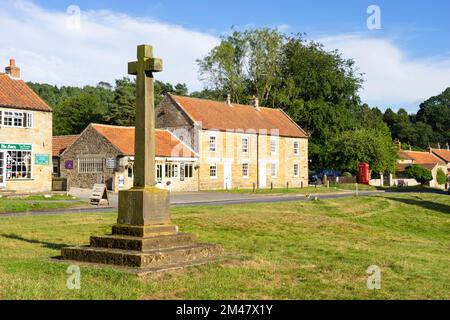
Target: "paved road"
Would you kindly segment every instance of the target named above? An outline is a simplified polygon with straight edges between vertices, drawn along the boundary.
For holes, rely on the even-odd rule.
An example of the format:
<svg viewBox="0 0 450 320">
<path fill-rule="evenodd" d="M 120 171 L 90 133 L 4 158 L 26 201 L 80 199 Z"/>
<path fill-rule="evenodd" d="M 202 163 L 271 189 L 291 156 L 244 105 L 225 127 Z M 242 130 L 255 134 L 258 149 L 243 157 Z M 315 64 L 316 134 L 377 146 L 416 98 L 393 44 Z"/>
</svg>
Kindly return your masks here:
<svg viewBox="0 0 450 320">
<path fill-rule="evenodd" d="M 316 197 L 319 199 L 329 199 L 349 197 L 356 193 L 350 192 L 331 194 L 313 194 L 308 197 L 305 195 L 248 195 L 213 192 L 197 192 L 195 193 L 175 193 L 171 194 L 171 203 L 172 207 L 203 205 L 227 205 L 238 204 L 261 203 L 270 203 L 294 201 L 311 201 Z M 112 194 L 110 197 L 110 207 L 93 207 L 89 206 L 81 208 L 72 208 L 57 210 L 40 211 L 21 213 L 8 213 L 0 214 L 0 217 L 5 217 L 31 215 L 40 215 L 61 214 L 76 213 L 99 212 L 112 212 L 117 211 L 117 195 Z M 89 196 L 89 192 L 75 192 L 70 194 L 78 197 L 83 200 L 88 200 Z M 359 192 L 360 196 L 384 193 L 383 191 L 369 191 L 367 192 Z"/>
</svg>

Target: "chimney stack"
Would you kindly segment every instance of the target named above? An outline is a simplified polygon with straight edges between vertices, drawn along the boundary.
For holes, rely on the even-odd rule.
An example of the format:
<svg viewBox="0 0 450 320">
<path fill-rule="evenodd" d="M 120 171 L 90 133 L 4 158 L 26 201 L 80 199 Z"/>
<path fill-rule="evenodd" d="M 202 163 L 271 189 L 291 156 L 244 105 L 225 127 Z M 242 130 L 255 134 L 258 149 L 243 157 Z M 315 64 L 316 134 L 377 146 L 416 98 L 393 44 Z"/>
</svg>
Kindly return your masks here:
<svg viewBox="0 0 450 320">
<path fill-rule="evenodd" d="M 253 101 L 255 109 L 258 111 L 260 111 L 259 104 L 259 100 L 256 96 L 252 97 L 254 98 L 254 101 Z"/>
<path fill-rule="evenodd" d="M 446 144 L 446 150 L 449 151 L 450 151 L 450 147 L 448 141 Z"/>
<path fill-rule="evenodd" d="M 231 106 L 232 105 L 231 102 L 231 94 L 227 94 L 227 100 L 226 101 L 227 105 Z"/>
<path fill-rule="evenodd" d="M 10 75 L 13 78 L 20 78 L 20 68 L 16 67 L 15 62 L 15 60 L 11 58 L 10 60 L 10 64 L 5 69 L 6 74 Z"/>
<path fill-rule="evenodd" d="M 439 151 L 441 148 L 441 147 L 440 143 L 438 143 L 437 148 Z"/>
</svg>

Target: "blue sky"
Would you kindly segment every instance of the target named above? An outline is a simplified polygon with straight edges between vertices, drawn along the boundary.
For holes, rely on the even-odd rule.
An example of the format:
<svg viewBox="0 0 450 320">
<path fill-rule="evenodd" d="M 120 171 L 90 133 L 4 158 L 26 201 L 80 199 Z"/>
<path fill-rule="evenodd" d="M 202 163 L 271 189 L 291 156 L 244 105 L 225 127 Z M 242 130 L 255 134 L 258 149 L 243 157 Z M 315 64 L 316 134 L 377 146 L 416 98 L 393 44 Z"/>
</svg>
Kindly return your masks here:
<svg viewBox="0 0 450 320">
<path fill-rule="evenodd" d="M 417 57 L 432 55 L 450 54 L 450 0 L 413 1 L 345 0 L 341 1 L 323 0 L 308 1 L 290 0 L 267 1 L 263 0 L 229 0 L 225 1 L 195 0 L 148 1 L 142 0 L 121 1 L 101 0 L 91 1 L 41 0 L 35 2 L 47 8 L 64 11 L 70 4 L 77 4 L 83 10 L 96 10 L 107 9 L 128 14 L 137 17 L 151 17 L 161 21 L 180 25 L 187 28 L 217 35 L 225 34 L 233 25 L 239 28 L 252 27 L 274 27 L 284 25 L 289 26 L 288 32 L 305 32 L 311 36 L 327 35 L 352 32 L 367 32 L 366 21 L 368 15 L 365 11 L 369 5 L 376 4 L 381 8 L 382 18 L 382 30 L 373 31 L 373 36 L 395 36 L 401 38 L 400 43 L 412 55 Z"/>
<path fill-rule="evenodd" d="M 17 13 L 17 23 L 9 16 L 2 26 L 2 16 L 0 12 L 0 27 L 19 29 L 26 34 L 19 22 L 30 24 L 30 30 L 36 30 L 46 48 L 40 48 L 38 43 L 30 44 L 24 39 L 21 44 L 18 40 L 10 39 L 0 49 L 0 59 L 6 59 L 12 54 L 24 59 L 22 64 L 32 70 L 25 74 L 34 80 L 59 84 L 94 84 L 102 76 L 111 82 L 122 75 L 121 59 L 133 58 L 133 44 L 146 42 L 155 44 L 155 51 L 160 47 L 160 53 L 169 65 L 167 72 L 160 75 L 162 80 L 174 82 L 186 82 L 192 90 L 201 89 L 202 84 L 197 78 L 195 59 L 207 53 L 217 42 L 219 37 L 229 31 L 231 26 L 241 29 L 252 27 L 276 27 L 288 33 L 306 32 L 309 38 L 323 42 L 328 50 L 339 49 L 346 57 L 355 59 L 360 70 L 365 73 L 366 84 L 361 93 L 363 100 L 374 106 L 399 108 L 404 107 L 414 112 L 421 100 L 437 94 L 450 85 L 450 1 L 376 1 L 353 0 L 341 1 L 265 1 L 248 0 L 208 1 L 204 0 L 116 1 L 99 0 L 95 1 L 67 1 L 43 0 L 27 1 L 0 0 L 0 10 L 13 6 Z M 55 21 L 67 14 L 67 7 L 76 4 L 81 10 L 82 28 L 63 37 L 55 28 Z M 379 5 L 381 12 L 381 30 L 368 30 L 366 25 L 368 5 Z M 27 59 L 35 56 L 50 68 L 54 65 L 59 65 L 64 68 L 64 76 L 55 71 L 46 79 L 39 68 L 30 64 Z M 101 50 L 109 50 L 117 61 L 117 67 L 114 59 L 91 64 L 99 69 L 94 73 L 84 74 L 79 70 L 101 55 Z M 78 50 L 78 56 L 73 56 L 71 60 L 79 66 L 64 66 L 64 56 L 73 54 L 59 48 L 54 50 L 48 47 L 59 45 L 68 38 L 66 47 Z M 113 40 L 131 47 L 122 51 L 108 42 Z M 102 62 L 110 64 L 109 73 L 100 68 Z M 90 60 L 85 57 L 91 50 L 92 54 Z M 61 37 L 61 41 L 50 41 L 50 37 L 54 39 Z"/>
</svg>

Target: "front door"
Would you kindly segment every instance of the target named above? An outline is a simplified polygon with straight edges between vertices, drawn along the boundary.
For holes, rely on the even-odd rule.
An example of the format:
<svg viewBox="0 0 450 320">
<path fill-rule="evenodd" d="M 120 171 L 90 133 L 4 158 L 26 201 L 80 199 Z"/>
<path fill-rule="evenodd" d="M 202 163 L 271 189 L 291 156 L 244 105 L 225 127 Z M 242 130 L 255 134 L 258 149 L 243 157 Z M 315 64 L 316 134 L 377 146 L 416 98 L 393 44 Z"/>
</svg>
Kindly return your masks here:
<svg viewBox="0 0 450 320">
<path fill-rule="evenodd" d="M 6 159 L 5 152 L 1 151 L 0 152 L 0 188 L 6 187 Z"/>
<path fill-rule="evenodd" d="M 224 165 L 224 189 L 231 189 L 232 187 L 232 170 L 231 163 L 229 162 L 225 162 Z"/>
<path fill-rule="evenodd" d="M 266 187 L 267 165 L 265 162 L 260 162 L 259 165 L 259 188 L 264 188 Z"/>
</svg>

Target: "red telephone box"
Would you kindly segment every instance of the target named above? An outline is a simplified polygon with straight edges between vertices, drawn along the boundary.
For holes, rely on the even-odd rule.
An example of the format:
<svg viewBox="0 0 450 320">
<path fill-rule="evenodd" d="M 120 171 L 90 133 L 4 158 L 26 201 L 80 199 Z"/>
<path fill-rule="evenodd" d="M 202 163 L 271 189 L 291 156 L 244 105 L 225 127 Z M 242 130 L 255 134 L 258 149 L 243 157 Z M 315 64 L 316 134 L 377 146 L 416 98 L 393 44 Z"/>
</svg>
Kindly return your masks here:
<svg viewBox="0 0 450 320">
<path fill-rule="evenodd" d="M 369 185 L 370 179 L 370 167 L 368 163 L 360 163 L 358 167 L 358 183 L 363 184 Z"/>
</svg>

